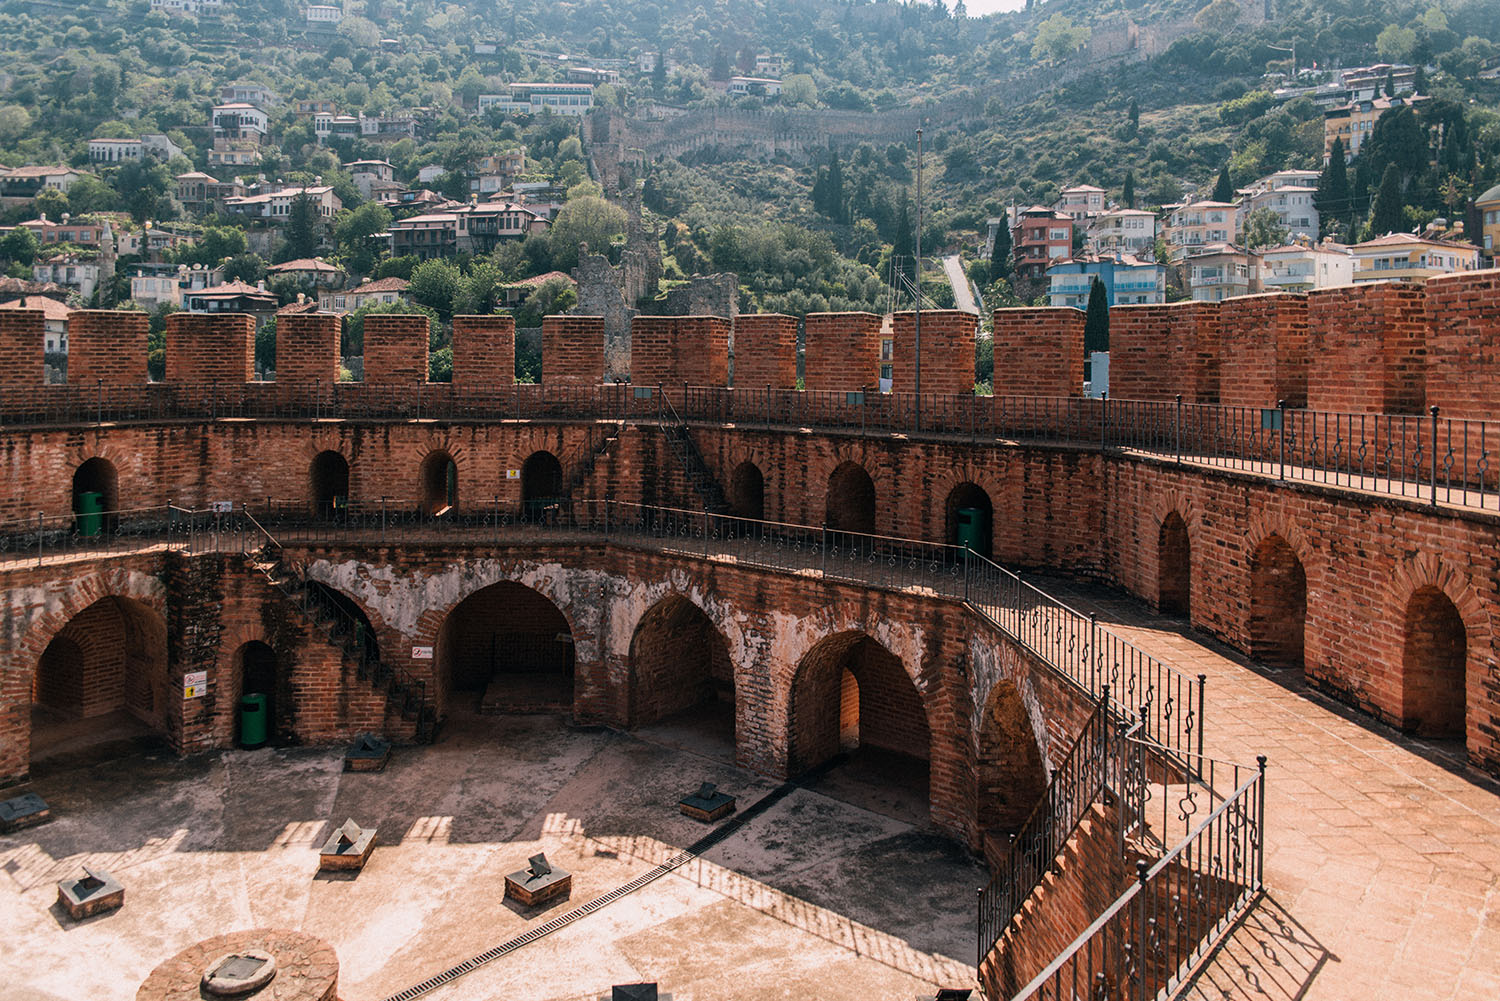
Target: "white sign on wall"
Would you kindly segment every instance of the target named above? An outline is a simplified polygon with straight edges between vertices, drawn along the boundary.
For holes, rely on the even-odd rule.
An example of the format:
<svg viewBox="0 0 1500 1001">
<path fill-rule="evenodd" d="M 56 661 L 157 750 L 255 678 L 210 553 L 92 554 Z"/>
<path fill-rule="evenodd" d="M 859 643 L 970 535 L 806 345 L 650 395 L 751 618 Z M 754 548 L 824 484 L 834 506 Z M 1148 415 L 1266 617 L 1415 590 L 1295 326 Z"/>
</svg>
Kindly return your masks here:
<svg viewBox="0 0 1500 1001">
<path fill-rule="evenodd" d="M 433 646 L 413 646 L 411 654 L 412 659 L 417 660 L 429 660 L 433 659 Z"/>
<path fill-rule="evenodd" d="M 506 480 L 519 480 L 521 477 L 521 470 L 517 469 L 506 469 Z"/>
<path fill-rule="evenodd" d="M 207 671 L 188 673 L 184 675 L 183 684 L 183 699 L 191 699 L 201 697 L 205 694 L 207 685 Z"/>
</svg>

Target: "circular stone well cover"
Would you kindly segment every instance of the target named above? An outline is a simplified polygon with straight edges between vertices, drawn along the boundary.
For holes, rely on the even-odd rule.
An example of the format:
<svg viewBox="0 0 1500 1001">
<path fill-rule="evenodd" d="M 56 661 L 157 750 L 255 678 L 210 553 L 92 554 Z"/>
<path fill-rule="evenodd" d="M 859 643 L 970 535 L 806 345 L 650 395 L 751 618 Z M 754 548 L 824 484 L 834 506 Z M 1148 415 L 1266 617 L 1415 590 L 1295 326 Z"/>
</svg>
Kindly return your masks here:
<svg viewBox="0 0 1500 1001">
<path fill-rule="evenodd" d="M 245 949 L 223 955 L 209 965 L 202 979 L 202 986 L 208 993 L 218 996 L 238 996 L 248 994 L 261 988 L 271 981 L 276 975 L 276 961 L 270 953 L 260 949 Z"/>
</svg>

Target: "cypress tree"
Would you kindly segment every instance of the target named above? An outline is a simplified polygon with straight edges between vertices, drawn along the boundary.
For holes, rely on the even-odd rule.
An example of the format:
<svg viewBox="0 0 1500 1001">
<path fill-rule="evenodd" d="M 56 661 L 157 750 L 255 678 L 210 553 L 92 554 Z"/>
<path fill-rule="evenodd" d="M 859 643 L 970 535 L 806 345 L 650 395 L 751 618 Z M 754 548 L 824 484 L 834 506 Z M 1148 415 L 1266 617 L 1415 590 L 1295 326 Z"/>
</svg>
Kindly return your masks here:
<svg viewBox="0 0 1500 1001">
<path fill-rule="evenodd" d="M 1394 163 L 1386 168 L 1374 201 L 1371 214 L 1371 227 L 1373 235 L 1378 236 L 1388 233 L 1404 231 L 1405 221 L 1400 172 Z"/>
<path fill-rule="evenodd" d="M 1331 148 L 1329 162 L 1320 176 L 1314 200 L 1320 214 L 1320 222 L 1325 230 L 1328 224 L 1348 214 L 1350 207 L 1350 192 L 1342 140 L 1336 137 Z"/>
<path fill-rule="evenodd" d="M 1136 208 L 1135 181 L 1133 171 L 1127 171 L 1124 181 L 1122 193 L 1122 200 L 1127 208 L 1132 209 Z"/>
<path fill-rule="evenodd" d="M 1003 218 L 994 240 L 990 258 L 991 272 L 992 279 L 1010 276 L 1011 271 L 1010 257 L 1012 249 L 1012 239 L 1007 220 Z"/>
<path fill-rule="evenodd" d="M 1109 351 L 1109 321 L 1107 296 L 1102 281 L 1095 277 L 1091 285 L 1086 315 L 1084 335 L 1084 345 L 1085 357 L 1092 351 Z"/>
<path fill-rule="evenodd" d="M 1221 170 L 1213 190 L 1212 200 L 1221 203 L 1230 203 L 1234 201 L 1235 193 L 1227 165 Z"/>
</svg>

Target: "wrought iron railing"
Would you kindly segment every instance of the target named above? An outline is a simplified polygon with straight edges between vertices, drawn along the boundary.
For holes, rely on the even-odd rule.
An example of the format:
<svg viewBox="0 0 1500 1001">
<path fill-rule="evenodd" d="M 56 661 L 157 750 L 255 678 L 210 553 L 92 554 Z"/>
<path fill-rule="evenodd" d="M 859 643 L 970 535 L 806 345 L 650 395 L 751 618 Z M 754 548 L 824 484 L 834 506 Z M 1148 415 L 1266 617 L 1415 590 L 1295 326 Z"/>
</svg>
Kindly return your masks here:
<svg viewBox="0 0 1500 1001">
<path fill-rule="evenodd" d="M 827 430 L 978 442 L 1035 442 L 1137 452 L 1178 461 L 1441 503 L 1500 510 L 1500 421 L 1442 418 L 1434 407 L 1425 414 L 1338 413 L 1283 407 L 1263 408 L 1105 399 L 813 391 L 615 384 L 590 386 L 522 385 L 483 390 L 438 383 L 391 386 L 329 381 L 325 383 L 155 384 L 126 387 L 64 385 L 5 390 L 0 396 L 0 427 L 236 418 L 300 420 L 336 417 L 351 420 L 605 420 L 660 425 L 669 406 L 676 421 Z"/>
<path fill-rule="evenodd" d="M 1170 766 L 1150 744 L 1133 740 L 1125 771 L 1121 824 L 1129 833 L 1123 861 L 1134 863 L 1135 877 L 1114 902 L 1055 959 L 1014 995 L 1012 1001 L 1077 1001 L 1083 999 L 1138 1001 L 1171 995 L 1198 961 L 1213 947 L 1264 885 L 1264 824 L 1265 758 L 1259 758 L 1256 766 L 1241 766 L 1199 757 L 1192 767 L 1196 777 L 1173 775 Z M 1151 808 L 1151 799 L 1158 798 L 1160 810 Z M 1152 768 L 1165 762 L 1166 770 Z"/>
</svg>

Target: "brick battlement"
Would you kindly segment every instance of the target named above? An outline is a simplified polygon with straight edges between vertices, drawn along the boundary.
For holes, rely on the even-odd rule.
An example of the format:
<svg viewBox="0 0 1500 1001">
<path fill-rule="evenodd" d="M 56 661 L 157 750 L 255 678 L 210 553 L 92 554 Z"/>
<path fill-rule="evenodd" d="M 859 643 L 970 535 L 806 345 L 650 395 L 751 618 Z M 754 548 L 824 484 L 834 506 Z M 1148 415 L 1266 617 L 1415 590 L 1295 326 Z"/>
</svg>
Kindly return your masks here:
<svg viewBox="0 0 1500 1001">
<path fill-rule="evenodd" d="M 978 315 L 956 310 L 935 310 L 921 312 L 921 391 L 925 394 L 953 395 L 972 394 L 975 382 L 975 342 L 978 325 Z M 913 392 L 916 387 L 916 312 L 896 312 L 893 317 L 894 343 L 892 392 Z"/>
<path fill-rule="evenodd" d="M 254 318 L 244 314 L 209 314 L 178 312 L 167 316 L 165 330 L 165 377 L 168 382 L 205 385 L 230 385 L 252 381 L 254 377 Z"/>
<path fill-rule="evenodd" d="M 667 385 L 682 383 L 695 386 L 727 386 L 730 321 L 722 317 L 706 316 L 637 316 L 631 320 L 631 378 L 633 383 L 644 386 Z"/>
<path fill-rule="evenodd" d="M 455 315 L 452 329 L 453 377 L 455 388 L 481 390 L 513 386 L 515 378 L 515 324 L 513 316 L 498 315 Z"/>
<path fill-rule="evenodd" d="M 993 354 L 994 362 L 993 392 L 995 396 L 1078 396 L 1082 393 L 1084 355 L 1083 344 L 1085 312 L 1072 308 L 1022 308 L 995 310 Z"/>
<path fill-rule="evenodd" d="M 425 315 L 375 314 L 366 317 L 363 327 L 363 343 L 364 382 L 368 385 L 411 385 L 428 382 L 429 320 Z"/>
<path fill-rule="evenodd" d="M 861 312 L 809 313 L 805 319 L 804 388 L 808 391 L 852 391 L 878 388 L 881 359 L 881 318 L 875 314 Z"/>
<path fill-rule="evenodd" d="M 795 317 L 779 314 L 742 314 L 735 319 L 733 331 L 734 341 L 734 384 L 736 388 L 747 389 L 766 388 L 786 390 L 795 388 L 797 376 L 797 321 Z"/>
<path fill-rule="evenodd" d="M 319 384 L 328 385 L 339 380 L 343 318 L 330 314 L 315 313 L 286 315 L 278 318 L 276 328 L 276 383 L 302 386 Z"/>
<path fill-rule="evenodd" d="M 601 316 L 548 316 L 543 319 L 542 338 L 543 372 L 541 381 L 549 385 L 595 386 L 603 380 L 605 369 L 605 318 Z"/>
<path fill-rule="evenodd" d="M 149 320 L 146 314 L 107 310 L 84 310 L 72 313 L 68 320 L 68 383 L 80 385 L 101 384 L 108 386 L 140 386 L 147 380 L 146 356 Z"/>
</svg>

